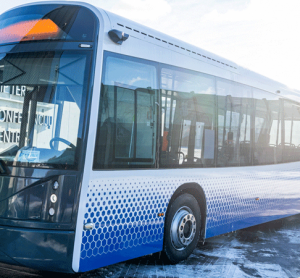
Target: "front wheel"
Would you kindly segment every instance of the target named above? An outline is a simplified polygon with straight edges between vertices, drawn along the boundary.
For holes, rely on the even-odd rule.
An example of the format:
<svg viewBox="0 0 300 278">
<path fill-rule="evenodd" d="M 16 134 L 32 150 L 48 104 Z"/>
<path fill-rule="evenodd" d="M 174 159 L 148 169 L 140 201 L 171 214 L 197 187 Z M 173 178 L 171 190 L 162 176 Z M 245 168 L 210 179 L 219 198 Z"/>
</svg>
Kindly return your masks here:
<svg viewBox="0 0 300 278">
<path fill-rule="evenodd" d="M 164 252 L 171 263 L 177 263 L 187 258 L 192 253 L 196 246 L 199 240 L 201 227 L 201 215 L 200 208 L 196 199 L 190 194 L 184 193 L 176 198 L 171 204 L 167 212 L 166 219 L 164 237 Z"/>
</svg>

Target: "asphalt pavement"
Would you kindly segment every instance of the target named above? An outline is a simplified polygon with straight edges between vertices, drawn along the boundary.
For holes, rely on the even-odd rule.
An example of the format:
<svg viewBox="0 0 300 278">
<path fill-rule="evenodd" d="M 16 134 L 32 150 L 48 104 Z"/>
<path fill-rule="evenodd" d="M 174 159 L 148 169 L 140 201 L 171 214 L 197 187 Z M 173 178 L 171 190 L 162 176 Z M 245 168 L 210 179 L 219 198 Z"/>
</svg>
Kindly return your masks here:
<svg viewBox="0 0 300 278">
<path fill-rule="evenodd" d="M 169 265 L 157 254 L 143 257 L 92 271 L 87 273 L 70 275 L 36 271 L 25 268 L 16 267 L 0 264 L 0 277 L 6 278 L 11 277 L 17 278 L 21 277 L 30 278 L 45 277 L 62 278 L 90 278 L 145 277 L 157 278 L 163 277 L 167 278 L 172 277 L 192 278 L 203 277 L 207 278 L 216 277 L 229 278 L 264 277 L 280 278 L 293 277 L 300 277 L 300 215 L 290 217 L 264 224 L 219 236 L 211 239 L 208 239 L 204 245 L 199 244 L 193 253 L 187 260 L 175 265 Z"/>
</svg>

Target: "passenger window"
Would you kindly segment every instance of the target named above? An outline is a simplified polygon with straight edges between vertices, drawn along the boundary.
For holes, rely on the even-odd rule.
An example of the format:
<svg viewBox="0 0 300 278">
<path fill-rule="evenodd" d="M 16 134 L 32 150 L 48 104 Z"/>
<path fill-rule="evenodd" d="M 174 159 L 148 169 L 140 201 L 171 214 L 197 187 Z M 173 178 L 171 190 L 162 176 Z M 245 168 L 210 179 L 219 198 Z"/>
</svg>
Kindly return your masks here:
<svg viewBox="0 0 300 278">
<path fill-rule="evenodd" d="M 282 113 L 281 102 L 278 96 L 258 89 L 253 90 L 255 112 L 254 117 L 255 121 L 254 130 L 254 165 L 258 165 L 278 163 L 282 162 L 281 126 L 282 118 Z"/>
<path fill-rule="evenodd" d="M 239 145 L 238 149 L 239 163 L 240 166 L 247 166 L 252 165 L 252 155 L 253 151 L 252 149 L 251 130 L 251 126 L 253 121 L 252 117 L 253 113 L 253 104 L 252 91 L 251 87 L 246 86 L 238 84 L 236 84 L 236 88 L 240 96 L 240 105 L 241 103 L 240 115 L 241 115 L 239 131 Z"/>
<path fill-rule="evenodd" d="M 222 167 L 229 166 L 251 165 L 251 124 L 252 102 L 252 94 L 251 89 L 252 88 L 217 78 L 218 113 L 218 160 L 217 165 Z"/>
<path fill-rule="evenodd" d="M 156 69 L 154 65 L 145 63 L 138 59 L 131 59 L 123 57 L 119 55 L 113 56 L 108 55 L 105 60 L 100 106 L 94 161 L 94 169 L 111 168 L 147 168 L 155 166 L 156 140 L 156 117 L 157 113 L 156 108 L 157 96 Z"/>
<path fill-rule="evenodd" d="M 283 135 L 284 139 L 283 150 L 283 161 L 285 162 L 300 161 L 300 106 L 294 102 L 284 100 L 284 116 Z"/>
<path fill-rule="evenodd" d="M 183 70 L 179 70 L 172 68 L 163 68 L 161 72 L 161 127 L 162 125 L 161 136 L 160 167 L 210 167 L 214 166 L 214 150 L 215 134 L 214 123 L 215 99 L 214 78 L 204 75 Z"/>
</svg>

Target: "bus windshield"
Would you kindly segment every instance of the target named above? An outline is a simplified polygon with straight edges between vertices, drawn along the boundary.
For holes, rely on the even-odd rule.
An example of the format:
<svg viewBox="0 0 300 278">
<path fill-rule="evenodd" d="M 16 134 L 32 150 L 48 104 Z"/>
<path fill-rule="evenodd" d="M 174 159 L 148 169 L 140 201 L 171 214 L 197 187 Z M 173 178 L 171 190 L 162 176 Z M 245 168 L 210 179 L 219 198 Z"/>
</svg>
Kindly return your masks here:
<svg viewBox="0 0 300 278">
<path fill-rule="evenodd" d="M 67 51 L 40 52 L 8 54 L 0 54 L 0 161 L 9 166 L 32 166 L 39 167 L 47 166 L 53 168 L 76 168 L 76 158 L 81 141 L 82 125 L 86 92 L 89 59 L 90 55 L 84 51 L 77 52 Z"/>
</svg>

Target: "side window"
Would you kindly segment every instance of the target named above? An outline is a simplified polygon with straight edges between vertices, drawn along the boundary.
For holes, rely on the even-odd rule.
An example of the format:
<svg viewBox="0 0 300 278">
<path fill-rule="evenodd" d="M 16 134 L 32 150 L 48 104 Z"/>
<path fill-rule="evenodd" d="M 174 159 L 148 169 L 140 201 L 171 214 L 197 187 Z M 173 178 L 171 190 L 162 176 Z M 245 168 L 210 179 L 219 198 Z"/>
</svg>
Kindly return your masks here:
<svg viewBox="0 0 300 278">
<path fill-rule="evenodd" d="M 218 159 L 217 165 L 221 167 L 232 166 L 238 166 L 251 165 L 252 163 L 251 152 L 252 154 L 251 145 L 251 125 L 252 103 L 252 93 L 250 87 L 245 86 L 221 79 L 217 79 L 218 112 Z"/>
<path fill-rule="evenodd" d="M 152 64 L 142 61 L 144 60 L 123 57 L 120 55 L 106 55 L 104 62 L 104 66 L 99 115 L 94 160 L 94 169 L 119 168 L 149 168 L 155 166 L 156 134 L 157 96 L 156 67 Z"/>
<path fill-rule="evenodd" d="M 160 167 L 164 168 L 171 167 L 210 167 L 214 166 L 214 156 L 215 134 L 214 123 L 215 99 L 214 78 L 209 76 L 173 68 L 162 68 L 161 73 L 161 139 L 160 162 Z"/>
<path fill-rule="evenodd" d="M 281 132 L 282 114 L 281 101 L 278 96 L 269 93 L 258 89 L 254 89 L 253 92 L 255 112 L 254 117 L 255 122 L 254 127 L 254 155 L 253 159 L 254 165 L 258 165 L 278 163 L 282 162 L 282 149 L 281 138 L 282 140 Z"/>
<path fill-rule="evenodd" d="M 252 152 L 253 154 L 252 146 L 251 131 L 251 127 L 253 120 L 252 116 L 253 114 L 253 107 L 252 88 L 244 85 L 237 84 L 237 90 L 241 96 L 240 101 L 241 105 L 241 109 L 240 111 L 241 115 L 239 133 L 239 150 L 238 148 L 239 156 L 239 166 L 247 166 L 252 165 Z"/>
<path fill-rule="evenodd" d="M 290 101 L 284 100 L 284 114 L 283 135 L 284 139 L 283 150 L 283 161 L 285 162 L 300 161 L 300 105 L 296 103 Z"/>
</svg>

